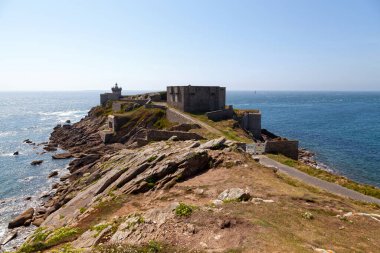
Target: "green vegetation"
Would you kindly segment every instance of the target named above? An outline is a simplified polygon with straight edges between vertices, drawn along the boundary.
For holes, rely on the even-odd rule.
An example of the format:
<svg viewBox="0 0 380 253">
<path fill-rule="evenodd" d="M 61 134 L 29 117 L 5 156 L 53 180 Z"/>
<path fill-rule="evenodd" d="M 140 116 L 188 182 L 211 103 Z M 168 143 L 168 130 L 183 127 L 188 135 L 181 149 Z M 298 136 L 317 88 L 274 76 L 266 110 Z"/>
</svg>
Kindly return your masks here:
<svg viewBox="0 0 380 253">
<path fill-rule="evenodd" d="M 237 122 L 236 121 L 231 119 L 227 120 L 223 120 L 216 122 L 209 120 L 205 114 L 187 113 L 188 114 L 193 117 L 198 119 L 206 123 L 212 127 L 220 131 L 224 136 L 227 139 L 240 142 L 245 142 L 250 143 L 253 141 L 252 140 L 240 127 L 236 127 Z"/>
<path fill-rule="evenodd" d="M 192 213 L 194 209 L 194 207 L 189 205 L 183 204 L 185 203 L 180 203 L 175 209 L 175 214 L 178 216 L 190 216 Z"/>
<path fill-rule="evenodd" d="M 154 156 L 149 157 L 146 161 L 149 163 L 152 162 L 157 159 L 157 155 L 152 155 Z"/>
<path fill-rule="evenodd" d="M 269 157 L 283 164 L 293 167 L 310 175 L 329 182 L 335 183 L 342 186 L 359 192 L 373 197 L 380 198 L 380 189 L 374 186 L 364 184 L 360 184 L 349 179 L 343 176 L 337 175 L 324 170 L 314 168 L 310 166 L 304 164 L 298 161 L 293 160 L 282 155 L 268 154 L 268 158 Z"/>
<path fill-rule="evenodd" d="M 92 231 L 96 231 L 96 234 L 93 236 L 96 237 L 105 229 L 110 226 L 113 226 L 109 223 L 105 223 L 103 224 L 99 224 L 94 226 L 89 229 Z"/>
<path fill-rule="evenodd" d="M 81 253 L 85 251 L 81 249 L 75 249 L 71 244 L 67 243 L 63 245 L 57 249 L 52 250 L 51 253 Z"/>
<path fill-rule="evenodd" d="M 112 114 L 112 104 L 108 104 L 105 106 L 98 106 L 94 107 L 94 110 L 93 108 L 92 112 L 96 117 L 103 116 L 107 116 Z"/>
<path fill-rule="evenodd" d="M 166 113 L 164 110 L 157 108 L 151 108 L 139 107 L 138 109 L 120 114 L 114 114 L 116 115 L 125 117 L 127 123 L 122 126 L 122 129 L 127 129 L 132 128 L 138 126 L 153 126 L 153 128 L 160 129 L 169 128 L 172 124 L 166 118 Z"/>
<path fill-rule="evenodd" d="M 81 207 L 79 210 L 82 215 L 86 210 L 86 208 L 85 207 Z"/>
<path fill-rule="evenodd" d="M 102 245 L 98 246 L 95 250 L 95 252 L 100 253 L 164 253 L 185 252 L 194 252 L 182 249 L 177 248 L 169 245 L 154 241 L 150 241 L 148 244 L 139 246 L 122 244 L 112 244 Z M 199 251 L 195 251 L 197 252 L 199 253 Z"/>
<path fill-rule="evenodd" d="M 49 231 L 41 227 L 35 231 L 32 237 L 25 242 L 17 251 L 17 253 L 26 253 L 37 252 L 57 245 L 63 243 L 73 240 L 79 233 L 78 229 L 75 228 L 65 227 L 60 228 L 53 231 Z"/>
<path fill-rule="evenodd" d="M 311 220 L 315 218 L 314 217 L 313 214 L 309 212 L 306 212 L 302 214 L 302 217 L 305 219 Z"/>
</svg>

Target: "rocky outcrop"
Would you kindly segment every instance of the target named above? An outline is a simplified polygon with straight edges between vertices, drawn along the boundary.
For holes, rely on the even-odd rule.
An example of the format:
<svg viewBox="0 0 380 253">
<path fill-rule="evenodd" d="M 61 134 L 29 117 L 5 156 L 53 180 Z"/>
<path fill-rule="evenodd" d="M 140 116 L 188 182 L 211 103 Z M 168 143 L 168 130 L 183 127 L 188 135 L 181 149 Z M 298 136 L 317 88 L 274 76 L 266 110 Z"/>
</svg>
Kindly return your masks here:
<svg viewBox="0 0 380 253">
<path fill-rule="evenodd" d="M 251 197 L 249 193 L 240 188 L 232 188 L 224 191 L 218 196 L 218 199 L 224 201 L 246 201 L 250 199 Z"/>
<path fill-rule="evenodd" d="M 53 155 L 52 156 L 53 159 L 68 159 L 73 157 L 71 153 L 67 152 L 65 153 L 61 153 Z"/>
<path fill-rule="evenodd" d="M 81 208 L 89 208 L 94 205 L 95 200 L 97 196 L 104 197 L 111 191 L 117 191 L 123 194 L 135 194 L 164 189 L 168 189 L 178 182 L 188 179 L 209 169 L 213 159 L 207 151 L 199 148 L 189 148 L 195 142 L 191 141 L 185 142 L 172 142 L 171 146 L 164 142 L 159 142 L 153 143 L 146 147 L 135 150 L 124 149 L 112 155 L 108 160 L 100 161 L 87 168 L 82 174 L 90 172 L 85 178 L 81 178 L 82 186 L 77 181 L 76 185 L 69 186 L 67 184 L 57 187 L 57 196 L 48 203 L 51 215 L 47 219 L 43 225 L 54 226 L 69 222 L 73 222 L 81 214 L 77 211 Z M 74 167 L 76 172 L 85 167 Z M 59 220 L 60 216 L 66 217 Z M 74 160 L 70 166 L 74 166 Z M 74 190 L 81 189 L 81 191 Z"/>
<path fill-rule="evenodd" d="M 8 224 L 8 228 L 10 228 L 10 229 L 25 225 L 30 225 L 32 218 L 33 218 L 34 210 L 33 208 L 30 208 L 28 209 L 14 219 Z"/>
</svg>

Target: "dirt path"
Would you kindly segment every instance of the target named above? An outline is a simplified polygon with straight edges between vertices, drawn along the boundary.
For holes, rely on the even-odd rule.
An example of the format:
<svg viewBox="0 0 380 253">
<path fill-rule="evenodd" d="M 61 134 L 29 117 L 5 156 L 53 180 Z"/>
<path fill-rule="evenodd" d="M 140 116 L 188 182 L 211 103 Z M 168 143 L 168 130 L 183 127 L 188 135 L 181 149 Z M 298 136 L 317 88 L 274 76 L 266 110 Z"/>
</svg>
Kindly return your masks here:
<svg viewBox="0 0 380 253">
<path fill-rule="evenodd" d="M 322 189 L 334 194 L 365 202 L 380 204 L 380 199 L 365 195 L 356 191 L 348 189 L 337 184 L 328 182 L 309 175 L 294 168 L 280 163 L 263 155 L 259 155 L 260 163 L 267 167 L 274 167 L 285 173 L 290 176 L 295 178 L 305 183 Z"/>
<path fill-rule="evenodd" d="M 207 130 L 212 133 L 222 136 L 224 136 L 223 133 L 216 129 L 212 127 L 206 123 L 183 112 L 167 105 L 167 103 L 161 102 L 155 102 L 155 104 L 166 106 L 168 109 L 182 116 L 192 122 L 199 125 Z"/>
</svg>

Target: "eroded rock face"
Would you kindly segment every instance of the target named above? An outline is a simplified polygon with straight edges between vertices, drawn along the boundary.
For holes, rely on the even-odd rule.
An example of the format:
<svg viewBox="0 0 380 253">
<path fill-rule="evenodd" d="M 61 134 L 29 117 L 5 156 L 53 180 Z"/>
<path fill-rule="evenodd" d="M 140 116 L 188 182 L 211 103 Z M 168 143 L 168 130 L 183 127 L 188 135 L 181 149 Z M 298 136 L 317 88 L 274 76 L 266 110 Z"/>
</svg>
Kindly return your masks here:
<svg viewBox="0 0 380 253">
<path fill-rule="evenodd" d="M 124 194 L 135 194 L 162 189 L 167 189 L 180 182 L 204 172 L 209 169 L 213 159 L 206 150 L 198 148 L 191 148 L 196 141 L 163 142 L 152 143 L 137 150 L 123 149 L 109 157 L 104 156 L 100 160 L 95 156 L 91 159 L 87 156 L 72 161 L 69 169 L 73 173 L 69 178 L 81 171 L 81 180 L 77 181 L 75 186 L 70 184 L 58 186 L 57 190 L 58 194 L 46 204 L 49 206 L 51 215 L 47 219 L 43 225 L 58 227 L 64 224 L 68 224 L 75 221 L 81 214 L 78 210 L 82 208 L 90 208 L 95 205 L 96 199 L 108 196 L 109 192 L 114 191 Z M 82 166 L 89 161 L 95 161 L 90 167 Z M 66 217 L 61 219 L 58 217 Z"/>
<path fill-rule="evenodd" d="M 32 217 L 33 219 L 34 209 L 32 208 L 30 208 L 28 209 L 14 219 L 8 224 L 8 228 L 10 229 L 18 227 L 25 225 L 30 225 L 31 221 Z"/>
</svg>

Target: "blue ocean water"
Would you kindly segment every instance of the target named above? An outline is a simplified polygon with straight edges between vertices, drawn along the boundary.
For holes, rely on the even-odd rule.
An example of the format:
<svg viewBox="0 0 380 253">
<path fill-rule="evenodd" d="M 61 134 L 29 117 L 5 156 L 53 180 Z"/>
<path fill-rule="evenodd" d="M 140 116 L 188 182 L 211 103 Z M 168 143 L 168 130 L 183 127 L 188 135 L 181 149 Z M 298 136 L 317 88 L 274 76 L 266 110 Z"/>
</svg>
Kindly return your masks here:
<svg viewBox="0 0 380 253">
<path fill-rule="evenodd" d="M 279 92 L 251 91 L 247 92 L 233 91 L 228 93 L 227 102 L 235 107 L 244 109 L 251 108 L 261 109 L 262 115 L 262 127 L 282 136 L 299 140 L 300 146 L 315 152 L 317 160 L 327 165 L 335 172 L 346 176 L 357 181 L 374 185 L 380 187 L 380 92 Z"/>
<path fill-rule="evenodd" d="M 253 92 L 228 91 L 227 96 L 227 102 L 237 108 L 261 109 L 262 113 L 262 126 L 273 132 L 282 136 L 300 140 L 300 145 L 316 153 L 318 160 L 326 164 L 336 172 L 358 181 L 380 186 L 380 92 L 267 92 L 263 91 Z M 57 160 L 51 160 L 51 153 L 39 154 L 42 150 L 42 146 L 24 144 L 23 140 L 30 139 L 37 144 L 48 140 L 52 128 L 58 123 L 69 119 L 73 122 L 80 120 L 92 106 L 99 104 L 99 91 L 87 92 L 0 92 L 0 238 L 4 233 L 11 216 L 16 214 L 30 206 L 37 206 L 41 193 L 50 190 L 51 185 L 57 178 L 47 179 L 48 174 L 53 170 L 59 170 L 61 175 L 67 173 L 66 168 L 68 161 Z M 40 166 L 31 166 L 30 162 L 39 159 L 45 160 Z M 19 157 L 11 155 L 16 151 L 20 151 Z M 24 199 L 29 196 L 33 196 L 31 202 Z"/>
<path fill-rule="evenodd" d="M 99 92 L 0 92 L 0 239 L 6 231 L 6 227 L 12 216 L 21 212 L 27 208 L 37 206 L 43 192 L 51 190 L 51 185 L 60 179 L 56 178 L 47 179 L 49 173 L 54 170 L 58 170 L 61 176 L 68 171 L 65 168 L 68 162 L 67 160 L 52 160 L 51 153 L 41 154 L 43 146 L 37 144 L 48 141 L 48 139 L 53 127 L 59 123 L 69 119 L 74 122 L 80 120 L 88 111 L 92 106 L 97 104 L 99 100 Z M 34 160 L 45 160 L 40 166 L 33 166 L 29 164 Z M 26 138 L 36 143 L 36 146 L 23 143 Z M 14 151 L 19 151 L 19 156 L 13 156 Z M 25 200 L 26 197 L 32 197 L 30 201 Z M 18 239 L 22 239 L 22 233 Z"/>
</svg>

